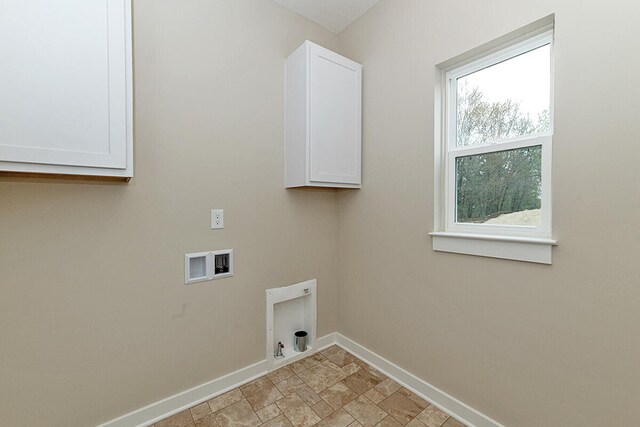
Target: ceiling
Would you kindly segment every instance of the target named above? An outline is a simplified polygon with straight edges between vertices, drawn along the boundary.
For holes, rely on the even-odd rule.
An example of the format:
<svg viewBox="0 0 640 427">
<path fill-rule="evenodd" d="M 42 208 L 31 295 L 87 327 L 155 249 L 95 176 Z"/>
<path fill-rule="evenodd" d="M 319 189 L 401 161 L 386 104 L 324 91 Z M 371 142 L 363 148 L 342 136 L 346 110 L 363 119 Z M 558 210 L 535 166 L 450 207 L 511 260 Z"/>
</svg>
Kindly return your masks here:
<svg viewBox="0 0 640 427">
<path fill-rule="evenodd" d="M 283 6 L 335 33 L 339 33 L 345 28 L 365 13 L 380 0 L 272 0 Z"/>
</svg>

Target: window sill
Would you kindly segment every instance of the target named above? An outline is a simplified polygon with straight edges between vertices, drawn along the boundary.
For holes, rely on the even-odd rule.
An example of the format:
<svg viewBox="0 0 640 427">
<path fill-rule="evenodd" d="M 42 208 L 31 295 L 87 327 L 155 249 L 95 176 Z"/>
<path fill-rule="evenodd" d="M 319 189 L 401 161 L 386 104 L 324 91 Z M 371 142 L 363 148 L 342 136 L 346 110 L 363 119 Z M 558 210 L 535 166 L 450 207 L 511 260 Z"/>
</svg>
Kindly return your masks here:
<svg viewBox="0 0 640 427">
<path fill-rule="evenodd" d="M 557 241 L 550 239 L 518 237 L 441 232 L 432 232 L 428 234 L 432 237 L 433 250 L 438 251 L 497 258 L 545 264 L 552 264 L 552 247 L 557 245 Z"/>
</svg>

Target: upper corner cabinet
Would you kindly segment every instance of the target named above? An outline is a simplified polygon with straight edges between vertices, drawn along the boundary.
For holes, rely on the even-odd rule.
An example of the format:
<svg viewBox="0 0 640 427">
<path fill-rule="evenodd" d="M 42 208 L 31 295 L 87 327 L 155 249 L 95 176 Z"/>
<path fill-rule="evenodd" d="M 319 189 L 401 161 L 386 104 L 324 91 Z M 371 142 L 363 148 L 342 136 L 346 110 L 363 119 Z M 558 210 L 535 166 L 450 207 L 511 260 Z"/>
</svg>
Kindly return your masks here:
<svg viewBox="0 0 640 427">
<path fill-rule="evenodd" d="M 133 171 L 132 124 L 132 67 L 131 0 L 3 0 L 0 16 L 0 50 L 3 64 L 0 71 L 0 171 L 132 178 Z"/>
<path fill-rule="evenodd" d="M 362 65 L 308 41 L 306 41 L 286 59 L 286 121 L 285 144 L 285 188 L 306 187 L 361 188 L 361 124 L 362 92 Z"/>
</svg>

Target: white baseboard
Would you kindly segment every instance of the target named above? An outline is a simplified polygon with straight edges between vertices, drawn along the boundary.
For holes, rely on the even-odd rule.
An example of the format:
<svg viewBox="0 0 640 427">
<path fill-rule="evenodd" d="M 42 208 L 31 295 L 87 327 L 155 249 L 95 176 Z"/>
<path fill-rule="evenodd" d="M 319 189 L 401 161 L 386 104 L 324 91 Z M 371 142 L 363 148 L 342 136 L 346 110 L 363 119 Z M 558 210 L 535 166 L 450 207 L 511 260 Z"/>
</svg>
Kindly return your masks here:
<svg viewBox="0 0 640 427">
<path fill-rule="evenodd" d="M 392 379 L 454 417 L 471 427 L 505 427 L 495 421 L 396 365 L 348 338 L 338 333 L 332 333 L 317 339 L 318 352 L 334 344 L 338 345 L 382 372 Z M 159 401 L 102 424 L 97 427 L 147 427 L 154 423 L 226 392 L 262 376 L 267 373 L 267 361 L 263 360 L 249 366 Z"/>
<path fill-rule="evenodd" d="M 254 364 L 195 387 L 146 406 L 100 425 L 97 427 L 146 427 L 154 423 L 240 386 L 262 376 L 267 373 L 267 361 L 263 360 Z M 332 333 L 317 339 L 316 343 L 318 350 L 322 350 L 336 343 L 336 334 Z"/>
<path fill-rule="evenodd" d="M 331 333 L 317 339 L 316 344 L 319 352 L 337 343 L 336 338 L 337 333 Z"/>
<path fill-rule="evenodd" d="M 428 401 L 432 404 L 470 427 L 504 427 L 503 425 L 485 415 L 416 376 L 343 335 L 336 333 L 336 344 L 360 359 L 366 362 L 406 388 Z"/>
<path fill-rule="evenodd" d="M 267 361 L 263 360 L 254 364 L 195 387 L 149 405 L 102 424 L 97 427 L 144 427 L 149 426 L 156 422 L 217 396 L 262 376 L 267 373 Z"/>
</svg>

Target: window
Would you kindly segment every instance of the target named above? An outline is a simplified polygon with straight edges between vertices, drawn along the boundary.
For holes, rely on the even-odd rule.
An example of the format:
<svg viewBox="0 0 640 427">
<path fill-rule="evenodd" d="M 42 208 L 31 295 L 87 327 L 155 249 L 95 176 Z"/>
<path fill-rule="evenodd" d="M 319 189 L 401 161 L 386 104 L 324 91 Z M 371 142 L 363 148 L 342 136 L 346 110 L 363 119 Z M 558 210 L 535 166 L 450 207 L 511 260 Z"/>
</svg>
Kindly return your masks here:
<svg viewBox="0 0 640 427">
<path fill-rule="evenodd" d="M 437 121 L 443 125 L 436 146 L 437 195 L 436 232 L 432 233 L 435 250 L 547 263 L 551 263 L 551 246 L 556 243 L 551 238 L 551 151 L 553 128 L 552 64 L 553 30 L 548 27 L 519 40 L 473 57 L 469 60 L 442 67 L 441 114 Z"/>
</svg>

